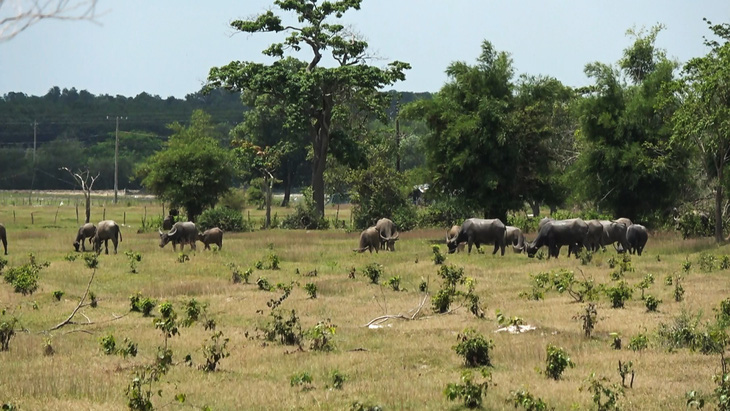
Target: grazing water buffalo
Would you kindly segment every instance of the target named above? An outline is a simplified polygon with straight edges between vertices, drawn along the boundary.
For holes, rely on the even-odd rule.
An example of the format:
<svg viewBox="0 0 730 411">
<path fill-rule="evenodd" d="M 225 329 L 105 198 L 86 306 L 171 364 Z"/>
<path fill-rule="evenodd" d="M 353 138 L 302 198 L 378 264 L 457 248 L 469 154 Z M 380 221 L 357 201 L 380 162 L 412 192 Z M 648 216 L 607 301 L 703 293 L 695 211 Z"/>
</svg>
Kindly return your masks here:
<svg viewBox="0 0 730 411">
<path fill-rule="evenodd" d="M 505 243 L 504 233 L 506 229 L 504 224 L 498 219 L 483 219 L 471 218 L 464 221 L 459 230 L 458 235 L 447 242 L 449 253 L 454 253 L 459 243 L 466 241 L 468 244 L 468 253 L 470 253 L 474 243 L 479 250 L 481 244 L 494 244 L 493 254 L 496 254 L 497 250 L 501 248 L 501 255 L 504 255 Z"/>
<path fill-rule="evenodd" d="M 0 223 L 0 241 L 2 242 L 4 250 L 4 254 L 7 255 L 7 238 L 6 229 L 4 225 Z"/>
<path fill-rule="evenodd" d="M 615 222 L 624 224 L 627 228 L 633 224 L 631 220 L 627 218 L 623 217 L 622 217 L 615 220 L 614 220 Z"/>
<path fill-rule="evenodd" d="M 643 225 L 637 224 L 633 224 L 628 227 L 626 233 L 626 237 L 628 244 L 628 251 L 633 255 L 635 251 L 640 257 L 648 240 L 648 233 L 646 229 Z"/>
<path fill-rule="evenodd" d="M 362 231 L 360 237 L 359 248 L 352 250 L 361 253 L 367 250 L 369 250 L 371 254 L 374 248 L 377 254 L 380 246 L 381 238 L 380 233 L 374 226 L 366 229 L 367 230 Z"/>
<path fill-rule="evenodd" d="M 73 244 L 74 247 L 77 252 L 79 251 L 79 247 L 81 247 L 82 251 L 86 251 L 85 244 L 87 238 L 91 246 L 92 244 L 92 240 L 95 235 L 97 230 L 96 226 L 92 223 L 87 223 L 79 228 L 76 238 Z"/>
<path fill-rule="evenodd" d="M 168 242 L 172 242 L 174 251 L 176 251 L 176 246 L 180 244 L 182 252 L 185 244 L 189 244 L 192 250 L 196 250 L 196 242 L 198 238 L 198 232 L 197 228 L 193 222 L 176 222 L 169 232 L 165 233 L 159 230 L 160 240 L 159 248 L 163 248 Z"/>
<path fill-rule="evenodd" d="M 588 227 L 588 231 L 585 239 L 583 243 L 586 248 L 590 251 L 598 251 L 601 245 L 601 241 L 603 234 L 603 224 L 598 220 L 594 219 L 586 221 Z"/>
<path fill-rule="evenodd" d="M 625 224 L 616 222 L 615 221 L 601 220 L 601 222 L 603 229 L 603 233 L 601 239 L 601 246 L 603 247 L 617 243 L 624 249 L 622 250 L 628 249 L 628 244 L 626 238 L 626 234 L 627 228 Z"/>
<path fill-rule="evenodd" d="M 399 233 L 395 225 L 391 220 L 386 218 L 381 218 L 383 219 L 378 220 L 375 227 L 378 231 L 380 235 L 380 249 L 386 249 L 389 251 L 395 251 L 394 247 L 395 241 L 398 241 Z"/>
<path fill-rule="evenodd" d="M 526 250 L 529 257 L 534 257 L 538 249 L 543 246 L 548 246 L 548 258 L 552 256 L 558 258 L 560 249 L 564 245 L 568 245 L 568 255 L 570 256 L 571 251 L 577 251 L 580 246 L 582 246 L 588 232 L 588 225 L 581 219 L 569 219 L 567 220 L 555 220 L 546 222 L 540 229 L 536 238 L 533 242 L 526 245 Z"/>
<path fill-rule="evenodd" d="M 108 249 L 108 241 L 111 239 L 114 247 L 114 254 L 117 254 L 118 242 L 122 242 L 122 235 L 119 226 L 112 220 L 105 220 L 97 223 L 96 233 L 93 238 L 94 251 L 98 254 L 97 255 L 101 253 L 101 243 L 104 242 L 105 250 L 105 254 L 109 254 Z"/>
<path fill-rule="evenodd" d="M 525 244 L 525 237 L 520 228 L 512 226 L 506 226 L 505 231 L 505 244 L 511 244 L 514 252 L 519 253 L 524 252 Z"/>
<path fill-rule="evenodd" d="M 209 229 L 202 233 L 198 233 L 198 240 L 202 242 L 205 246 L 204 249 L 210 249 L 210 244 L 216 244 L 220 250 L 222 248 L 223 230 L 217 227 Z"/>
<path fill-rule="evenodd" d="M 461 227 L 457 225 L 453 225 L 447 232 L 446 236 L 446 240 L 447 244 L 453 239 L 454 241 L 458 235 L 459 231 Z M 461 242 L 459 243 L 458 243 L 456 248 L 456 252 L 461 252 L 464 250 L 466 242 Z"/>
</svg>

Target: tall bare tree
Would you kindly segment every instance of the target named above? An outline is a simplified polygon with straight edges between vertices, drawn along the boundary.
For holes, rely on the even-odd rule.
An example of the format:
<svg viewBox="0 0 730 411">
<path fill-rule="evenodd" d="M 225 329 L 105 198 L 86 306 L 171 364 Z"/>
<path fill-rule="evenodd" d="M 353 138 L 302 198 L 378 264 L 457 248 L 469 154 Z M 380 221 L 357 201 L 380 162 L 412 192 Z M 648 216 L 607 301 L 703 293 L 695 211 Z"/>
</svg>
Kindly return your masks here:
<svg viewBox="0 0 730 411">
<path fill-rule="evenodd" d="M 82 190 L 85 197 L 85 223 L 90 223 L 91 205 L 91 193 L 93 185 L 100 175 L 98 172 L 96 176 L 92 176 L 89 170 L 81 171 L 74 173 L 68 167 L 63 167 L 59 170 L 64 170 L 68 172 L 81 187 Z"/>
</svg>

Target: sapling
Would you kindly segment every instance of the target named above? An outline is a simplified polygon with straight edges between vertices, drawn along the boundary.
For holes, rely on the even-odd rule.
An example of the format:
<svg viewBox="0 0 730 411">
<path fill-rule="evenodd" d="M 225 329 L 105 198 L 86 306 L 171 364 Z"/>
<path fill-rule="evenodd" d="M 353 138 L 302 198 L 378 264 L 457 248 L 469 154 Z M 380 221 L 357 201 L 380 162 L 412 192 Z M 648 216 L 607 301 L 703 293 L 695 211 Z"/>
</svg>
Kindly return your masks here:
<svg viewBox="0 0 730 411">
<path fill-rule="evenodd" d="M 547 346 L 547 353 L 545 375 L 549 378 L 556 380 L 560 379 L 562 374 L 566 368 L 571 367 L 571 368 L 575 367 L 575 363 L 570 358 L 566 351 L 562 348 L 549 344 Z"/>
</svg>

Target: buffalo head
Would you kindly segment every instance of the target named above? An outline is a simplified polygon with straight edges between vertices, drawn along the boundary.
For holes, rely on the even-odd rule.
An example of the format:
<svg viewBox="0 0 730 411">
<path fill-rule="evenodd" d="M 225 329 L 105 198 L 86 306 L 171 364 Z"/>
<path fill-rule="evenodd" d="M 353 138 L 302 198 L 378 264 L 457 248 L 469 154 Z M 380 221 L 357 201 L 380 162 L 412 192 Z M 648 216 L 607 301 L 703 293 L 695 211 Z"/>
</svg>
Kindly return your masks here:
<svg viewBox="0 0 730 411">
<path fill-rule="evenodd" d="M 173 229 L 167 233 L 162 232 L 162 230 L 157 230 L 159 231 L 160 241 L 160 245 L 159 243 L 160 248 L 162 248 L 171 240 L 171 236 L 175 234 L 177 229 L 173 227 Z"/>
</svg>

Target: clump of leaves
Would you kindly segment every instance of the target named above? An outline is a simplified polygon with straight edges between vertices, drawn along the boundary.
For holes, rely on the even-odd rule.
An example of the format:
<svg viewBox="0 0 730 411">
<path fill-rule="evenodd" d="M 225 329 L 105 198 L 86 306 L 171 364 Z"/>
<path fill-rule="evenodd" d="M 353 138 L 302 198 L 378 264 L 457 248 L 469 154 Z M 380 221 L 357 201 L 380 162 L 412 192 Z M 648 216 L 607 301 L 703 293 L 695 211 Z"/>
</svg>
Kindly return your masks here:
<svg viewBox="0 0 730 411">
<path fill-rule="evenodd" d="M 39 274 L 42 269 L 49 266 L 50 262 L 37 263 L 34 254 L 29 253 L 29 263 L 16 267 L 12 267 L 8 269 L 4 275 L 4 280 L 13 286 L 15 292 L 25 295 L 31 294 L 37 290 L 38 286 Z"/>
<path fill-rule="evenodd" d="M 269 282 L 265 277 L 259 277 L 256 281 L 257 287 L 261 290 L 267 291 L 271 291 L 273 288 Z"/>
<path fill-rule="evenodd" d="M 342 389 L 344 384 L 347 380 L 347 376 L 339 371 L 340 370 L 334 370 L 330 373 L 331 385 L 332 383 L 332 388 L 337 389 Z"/>
<path fill-rule="evenodd" d="M 294 373 L 290 378 L 290 383 L 291 387 L 300 387 L 302 391 L 307 391 L 315 389 L 313 383 L 313 379 L 309 373 L 306 372 Z"/>
<path fill-rule="evenodd" d="M 657 310 L 658 305 L 663 301 L 651 295 L 650 295 L 646 297 L 645 303 L 647 310 L 648 311 L 652 312 L 656 312 Z"/>
<path fill-rule="evenodd" d="M 312 283 L 306 283 L 304 287 L 305 290 L 310 299 L 316 299 L 317 297 L 317 288 L 316 284 Z"/>
<path fill-rule="evenodd" d="M 491 366 L 490 352 L 493 348 L 494 344 L 492 340 L 488 340 L 482 335 L 478 333 L 473 329 L 467 328 L 457 336 L 457 345 L 452 347 L 458 355 L 462 357 L 465 365 L 469 367 L 486 366 Z"/>
<path fill-rule="evenodd" d="M 549 378 L 556 380 L 559 380 L 565 369 L 569 367 L 575 367 L 575 364 L 571 360 L 568 354 L 563 348 L 548 344 L 546 349 L 547 353 L 545 375 Z"/>
<path fill-rule="evenodd" d="M 725 270 L 730 269 L 730 256 L 726 255 L 722 255 L 719 260 L 719 265 L 718 265 L 721 270 Z"/>
<path fill-rule="evenodd" d="M 579 320 L 580 320 L 582 324 L 582 328 L 586 337 L 590 338 L 593 330 L 598 320 L 597 315 L 597 311 L 594 303 L 588 303 L 583 311 L 582 311 L 573 318 Z"/>
<path fill-rule="evenodd" d="M 433 261 L 435 265 L 442 265 L 446 258 L 441 252 L 440 246 L 438 245 L 433 245 L 432 248 L 433 253 L 432 260 Z"/>
<path fill-rule="evenodd" d="M 577 254 L 578 257 L 581 263 L 581 265 L 588 265 L 592 260 L 593 256 L 593 252 L 585 248 L 582 248 Z"/>
<path fill-rule="evenodd" d="M 656 332 L 657 337 L 660 344 L 671 350 L 682 348 L 689 348 L 693 347 L 701 331 L 700 323 L 701 313 L 693 314 L 689 311 L 682 309 L 679 315 L 677 315 L 671 323 L 660 323 Z"/>
<path fill-rule="evenodd" d="M 209 343 L 204 343 L 202 347 L 203 353 L 206 361 L 205 365 L 201 365 L 201 369 L 206 372 L 214 372 L 222 359 L 227 357 L 231 354 L 227 349 L 228 338 L 222 338 L 223 334 L 221 330 L 211 335 Z"/>
<path fill-rule="evenodd" d="M 610 300 L 613 308 L 623 308 L 626 302 L 632 297 L 633 293 L 632 289 L 625 280 L 621 280 L 613 287 L 606 287 L 605 292 L 607 296 Z"/>
<path fill-rule="evenodd" d="M 205 316 L 206 311 L 208 306 L 207 303 L 201 303 L 193 298 L 185 303 L 184 308 L 186 314 L 186 318 L 180 323 L 185 327 L 189 327 L 200 319 L 201 315 Z"/>
<path fill-rule="evenodd" d="M 11 340 L 15 335 L 16 328 L 19 322 L 19 320 L 14 316 L 5 316 L 5 310 L 2 311 L 2 316 L 0 316 L 0 351 L 9 351 L 9 344 Z"/>
<path fill-rule="evenodd" d="M 152 311 L 157 303 L 155 300 L 145 297 L 139 292 L 129 297 L 131 306 L 130 311 L 140 312 L 146 317 L 150 316 Z"/>
<path fill-rule="evenodd" d="M 707 252 L 701 252 L 698 257 L 698 263 L 701 271 L 706 272 L 712 272 L 716 265 L 718 259 L 714 255 Z"/>
<path fill-rule="evenodd" d="M 177 262 L 182 263 L 184 263 L 190 260 L 189 255 L 183 252 L 180 252 L 177 257 Z"/>
<path fill-rule="evenodd" d="M 480 372 L 484 380 L 480 382 L 474 382 L 473 373 L 469 370 L 463 371 L 461 378 L 461 384 L 455 383 L 448 383 L 444 393 L 448 400 L 453 401 L 461 399 L 465 408 L 480 408 L 483 401 L 482 397 L 486 392 L 491 381 L 491 374 L 486 368 L 482 368 Z"/>
<path fill-rule="evenodd" d="M 390 286 L 393 291 L 404 291 L 406 290 L 400 288 L 400 284 L 401 280 L 400 276 L 392 276 L 386 283 L 386 285 Z"/>
<path fill-rule="evenodd" d="M 139 252 L 131 251 L 132 250 L 128 250 L 124 252 L 129 261 L 130 267 L 130 272 L 133 273 L 138 273 L 137 269 L 137 265 L 140 261 L 141 263 L 142 256 Z"/>
<path fill-rule="evenodd" d="M 688 258 L 682 263 L 682 271 L 686 274 L 688 274 L 691 269 L 692 265 Z"/>
<path fill-rule="evenodd" d="M 622 341 L 621 336 L 619 333 L 614 332 L 609 334 L 612 338 L 611 347 L 616 350 L 620 350 L 622 346 Z"/>
<path fill-rule="evenodd" d="M 576 302 L 593 301 L 597 299 L 598 295 L 598 289 L 595 285 L 593 278 L 586 277 L 581 269 L 582 280 L 576 279 L 573 271 L 561 269 L 552 274 L 552 285 L 560 294 L 567 292 Z"/>
<path fill-rule="evenodd" d="M 58 290 L 54 291 L 53 290 L 52 296 L 58 301 L 60 301 L 64 294 L 65 294 L 64 291 Z"/>
<path fill-rule="evenodd" d="M 43 355 L 46 356 L 51 356 L 55 354 L 55 350 L 53 347 L 52 342 L 52 338 L 50 337 L 46 337 L 48 338 L 44 338 L 43 349 Z"/>
<path fill-rule="evenodd" d="M 677 302 L 681 302 L 683 299 L 685 292 L 685 291 L 681 283 L 683 279 L 681 275 L 677 275 L 674 280 L 674 290 L 673 295 L 676 303 Z"/>
<path fill-rule="evenodd" d="M 308 330 L 305 334 L 306 337 L 311 340 L 310 348 L 315 351 L 332 351 L 336 348 L 332 339 L 336 332 L 337 327 L 328 319 L 324 321 L 320 321 L 314 326 Z"/>
<path fill-rule="evenodd" d="M 137 344 L 125 338 L 124 341 L 125 346 L 122 348 L 117 348 L 115 339 L 113 335 L 109 334 L 99 339 L 100 344 L 103 352 L 107 355 L 120 355 L 124 357 L 130 356 L 135 357 L 137 354 Z"/>
<path fill-rule="evenodd" d="M 627 376 L 630 375 L 631 377 L 629 387 L 633 389 L 633 385 L 635 374 L 632 361 L 624 362 L 622 363 L 619 359 L 618 364 L 618 371 L 621 378 L 621 383 L 622 387 L 626 387 L 625 381 Z"/>
<path fill-rule="evenodd" d="M 642 280 L 636 287 L 637 288 L 641 290 L 641 300 L 645 300 L 645 290 L 649 288 L 653 283 L 654 285 L 654 277 L 653 275 L 649 273 Z"/>
<path fill-rule="evenodd" d="M 383 273 L 383 266 L 377 263 L 370 263 L 362 270 L 365 277 L 369 279 L 372 284 L 378 284 L 379 280 Z"/>
<path fill-rule="evenodd" d="M 605 377 L 596 378 L 593 372 L 580 388 L 581 391 L 587 391 L 591 393 L 593 402 L 597 410 L 601 411 L 618 410 L 620 409 L 618 403 L 620 396 L 624 394 L 622 387 L 615 383 L 609 385 L 610 381 Z"/>
<path fill-rule="evenodd" d="M 523 389 L 518 390 L 509 392 L 511 396 L 506 402 L 513 404 L 515 408 L 521 407 L 528 411 L 543 411 L 552 410 L 553 408 L 549 407 L 540 397 L 536 398 L 529 392 Z"/>
<path fill-rule="evenodd" d="M 235 284 L 239 283 L 243 280 L 248 285 L 250 276 L 253 272 L 253 268 L 249 268 L 242 272 L 239 266 L 234 263 L 229 263 L 228 266 L 232 272 L 231 281 Z"/>
<path fill-rule="evenodd" d="M 427 292 L 428 290 L 428 282 L 425 280 L 423 278 L 419 284 L 418 288 L 420 292 Z"/>
<path fill-rule="evenodd" d="M 263 337 L 266 341 L 277 342 L 283 345 L 294 345 L 301 346 L 303 335 L 300 322 L 295 310 L 291 310 L 287 319 L 277 310 L 272 310 L 270 314 L 272 320 L 259 329 L 263 334 Z"/>
<path fill-rule="evenodd" d="M 72 253 L 70 253 L 66 255 L 65 254 L 64 259 L 66 261 L 73 262 L 78 258 L 78 254 Z"/>
<path fill-rule="evenodd" d="M 640 351 L 646 349 L 648 346 L 648 339 L 647 335 L 643 333 L 640 333 L 633 337 L 632 337 L 629 343 L 628 348 L 634 351 Z"/>
<path fill-rule="evenodd" d="M 503 314 L 498 308 L 495 312 L 497 321 L 499 325 L 504 327 L 515 326 L 520 326 L 524 324 L 524 320 L 521 317 L 515 316 L 510 317 Z"/>
<path fill-rule="evenodd" d="M 280 260 L 277 254 L 272 252 L 267 257 L 267 263 L 266 268 L 272 270 L 279 270 L 280 268 Z"/>
</svg>

